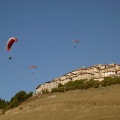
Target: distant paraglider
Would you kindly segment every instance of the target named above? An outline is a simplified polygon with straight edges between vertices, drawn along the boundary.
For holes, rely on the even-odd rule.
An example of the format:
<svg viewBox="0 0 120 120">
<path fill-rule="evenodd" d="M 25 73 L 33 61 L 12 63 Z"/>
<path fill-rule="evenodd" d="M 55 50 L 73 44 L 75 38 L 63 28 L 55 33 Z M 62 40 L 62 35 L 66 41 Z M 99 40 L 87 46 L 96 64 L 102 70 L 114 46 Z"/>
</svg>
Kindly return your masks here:
<svg viewBox="0 0 120 120">
<path fill-rule="evenodd" d="M 78 44 L 79 46 L 80 42 L 77 40 L 71 40 L 74 42 Z M 76 46 L 73 47 L 76 48 Z"/>
<path fill-rule="evenodd" d="M 12 37 L 8 39 L 6 46 L 6 49 L 9 53 L 11 49 L 11 48 L 13 44 L 13 43 L 18 41 L 17 38 Z M 10 60 L 13 58 L 10 56 L 9 59 Z"/>
<path fill-rule="evenodd" d="M 36 68 L 37 70 L 37 66 L 30 66 L 27 68 Z"/>
<path fill-rule="evenodd" d="M 37 66 L 32 65 L 32 66 L 27 67 L 30 69 L 37 69 Z M 34 73 L 33 71 L 32 74 Z"/>
</svg>

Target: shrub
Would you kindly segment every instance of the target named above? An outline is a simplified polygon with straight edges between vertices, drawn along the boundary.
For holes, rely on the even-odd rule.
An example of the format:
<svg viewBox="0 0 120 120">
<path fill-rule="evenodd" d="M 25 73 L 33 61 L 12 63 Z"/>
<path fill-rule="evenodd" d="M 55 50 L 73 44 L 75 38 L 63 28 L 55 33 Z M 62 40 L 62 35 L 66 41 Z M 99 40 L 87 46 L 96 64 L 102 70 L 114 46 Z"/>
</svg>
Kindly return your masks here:
<svg viewBox="0 0 120 120">
<path fill-rule="evenodd" d="M 66 90 L 62 87 L 60 88 L 59 89 L 58 87 L 57 92 L 64 92 Z"/>
<path fill-rule="evenodd" d="M 53 88 L 52 87 L 51 92 L 58 92 L 58 88 L 56 87 L 57 88 Z"/>
<path fill-rule="evenodd" d="M 83 84 L 79 84 L 78 87 L 78 89 L 84 89 L 84 82 Z"/>
<path fill-rule="evenodd" d="M 64 87 L 68 87 L 73 86 L 74 81 L 73 83 L 73 81 L 71 81 L 67 82 L 65 85 L 64 83 Z"/>
<path fill-rule="evenodd" d="M 84 89 L 89 89 L 87 88 L 93 87 L 94 82 L 95 81 L 91 79 L 91 80 L 85 82 Z"/>
<path fill-rule="evenodd" d="M 48 89 L 44 89 L 43 91 L 42 89 L 42 94 L 44 94 L 49 93 Z"/>
<path fill-rule="evenodd" d="M 102 87 L 106 87 L 107 86 L 107 82 L 108 81 L 105 80 L 101 81 L 101 85 Z"/>
<path fill-rule="evenodd" d="M 60 82 L 58 85 L 58 88 L 64 87 L 63 86 Z"/>
<path fill-rule="evenodd" d="M 98 88 L 100 84 L 100 82 L 98 81 L 94 81 L 93 87 L 96 88 Z"/>
</svg>

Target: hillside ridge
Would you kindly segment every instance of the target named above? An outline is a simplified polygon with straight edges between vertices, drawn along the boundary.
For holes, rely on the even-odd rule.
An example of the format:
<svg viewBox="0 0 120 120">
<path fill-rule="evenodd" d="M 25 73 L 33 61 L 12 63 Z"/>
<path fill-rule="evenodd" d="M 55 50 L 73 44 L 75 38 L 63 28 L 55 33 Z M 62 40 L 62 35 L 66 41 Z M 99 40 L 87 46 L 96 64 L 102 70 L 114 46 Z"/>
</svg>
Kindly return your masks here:
<svg viewBox="0 0 120 120">
<path fill-rule="evenodd" d="M 69 120 L 96 120 L 119 120 L 120 118 L 120 91 L 120 84 L 115 84 L 117 85 L 113 85 L 105 87 L 100 87 L 96 89 L 94 88 L 83 90 L 72 90 L 65 92 L 61 93 L 59 92 L 46 94 L 33 97 L 24 102 L 19 106 L 6 112 L 5 114 L 0 116 L 0 120 Z"/>
<path fill-rule="evenodd" d="M 120 75 L 120 65 L 118 64 L 112 63 L 110 64 L 99 64 L 88 67 L 87 68 L 83 67 L 81 68 L 67 73 L 58 78 L 56 78 L 51 81 L 46 82 L 43 84 L 41 84 L 36 87 L 36 91 L 35 91 L 34 95 L 42 94 L 43 89 L 44 90 L 48 90 L 50 93 L 53 87 L 54 88 L 58 87 L 58 84 L 61 83 L 63 85 L 70 81 L 80 80 L 85 79 L 89 80 L 91 79 L 100 81 L 104 80 L 105 77 L 109 77 L 109 76 L 113 77 L 115 76 L 119 77 Z"/>
</svg>

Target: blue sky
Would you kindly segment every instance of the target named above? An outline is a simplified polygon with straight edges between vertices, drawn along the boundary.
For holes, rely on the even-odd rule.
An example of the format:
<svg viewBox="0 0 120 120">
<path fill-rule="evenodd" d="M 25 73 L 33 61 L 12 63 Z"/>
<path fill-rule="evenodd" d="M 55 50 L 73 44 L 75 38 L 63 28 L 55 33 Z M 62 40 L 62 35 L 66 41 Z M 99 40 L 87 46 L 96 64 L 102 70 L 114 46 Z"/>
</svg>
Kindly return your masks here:
<svg viewBox="0 0 120 120">
<path fill-rule="evenodd" d="M 83 66 L 87 67 L 91 66 L 95 64 L 105 64 L 115 63 L 120 64 L 120 54 L 119 56 L 120 46 L 120 0 L 0 0 L 0 98 L 4 99 L 9 101 L 15 94 L 21 90 L 28 92 L 34 92 L 37 85 L 50 81 L 67 73 L 82 67 Z M 6 45 L 7 41 L 10 37 L 14 37 L 18 38 L 18 42 L 14 43 L 9 54 L 6 50 Z M 36 65 L 39 69 L 29 69 L 27 68 L 32 65 Z M 80 45 L 75 44 L 72 40 L 76 39 L 80 41 Z M 12 56 L 12 60 L 8 60 L 8 56 Z"/>
</svg>

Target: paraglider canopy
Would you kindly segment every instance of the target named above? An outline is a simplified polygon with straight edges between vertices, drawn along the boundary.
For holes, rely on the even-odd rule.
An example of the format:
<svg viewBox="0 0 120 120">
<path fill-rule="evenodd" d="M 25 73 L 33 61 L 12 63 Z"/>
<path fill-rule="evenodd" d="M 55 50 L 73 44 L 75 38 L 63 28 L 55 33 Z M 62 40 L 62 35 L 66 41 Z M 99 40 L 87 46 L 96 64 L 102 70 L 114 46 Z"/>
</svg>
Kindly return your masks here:
<svg viewBox="0 0 120 120">
<path fill-rule="evenodd" d="M 6 47 L 6 50 L 9 52 L 14 42 L 17 42 L 17 38 L 12 37 L 8 39 Z"/>
<path fill-rule="evenodd" d="M 30 66 L 27 68 L 36 68 L 37 70 L 37 66 Z"/>
<path fill-rule="evenodd" d="M 81 43 L 77 40 L 72 40 L 72 41 L 77 43 L 77 44 Z"/>
</svg>

